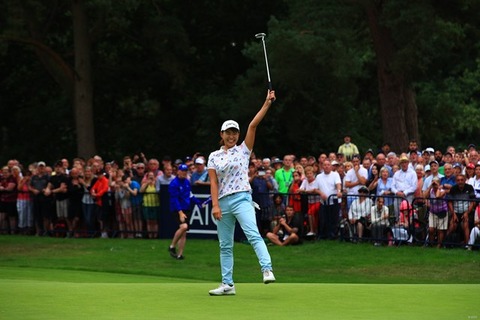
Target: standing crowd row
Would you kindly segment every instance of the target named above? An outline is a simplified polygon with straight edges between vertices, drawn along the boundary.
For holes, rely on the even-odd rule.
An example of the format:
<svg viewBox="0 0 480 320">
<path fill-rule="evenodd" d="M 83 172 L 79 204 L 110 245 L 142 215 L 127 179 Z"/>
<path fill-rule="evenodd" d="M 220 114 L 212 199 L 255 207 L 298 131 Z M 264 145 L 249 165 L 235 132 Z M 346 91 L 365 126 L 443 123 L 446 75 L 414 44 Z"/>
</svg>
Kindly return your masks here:
<svg viewBox="0 0 480 320">
<path fill-rule="evenodd" d="M 282 245 L 301 243 L 303 238 L 337 239 L 343 232 L 356 241 L 362 241 L 367 233 L 376 245 L 391 244 L 393 239 L 399 236 L 400 228 L 408 230 L 410 240 L 416 238 L 441 247 L 448 236 L 457 235 L 460 243 L 470 248 L 477 242 L 480 219 L 475 200 L 480 198 L 480 165 L 475 145 L 459 153 L 451 146 L 444 152 L 430 148 L 420 151 L 412 140 L 406 153 L 397 154 L 389 150 L 388 143 L 375 152 L 369 148 L 362 157 L 347 135 L 337 152 L 323 153 L 317 157 L 286 155 L 281 160 L 277 157 L 258 158 L 252 153 L 248 174 L 253 200 L 257 205 L 257 223 L 261 234 L 275 244 Z M 173 161 L 167 156 L 160 162 L 156 159 L 146 159 L 143 154 L 124 157 L 122 165 L 114 162 L 105 162 L 98 155 L 87 160 L 75 158 L 71 167 L 67 159 L 59 160 L 51 166 L 42 161 L 24 166 L 16 160 L 11 160 L 3 167 L 0 181 L 0 232 L 16 234 L 54 235 L 57 229 L 64 229 L 66 237 L 81 236 L 157 238 L 160 201 L 158 194 L 161 186 L 169 184 L 175 177 L 180 163 L 189 167 L 187 176 L 192 186 L 210 186 L 206 157 L 199 153 L 193 156 Z"/>
</svg>

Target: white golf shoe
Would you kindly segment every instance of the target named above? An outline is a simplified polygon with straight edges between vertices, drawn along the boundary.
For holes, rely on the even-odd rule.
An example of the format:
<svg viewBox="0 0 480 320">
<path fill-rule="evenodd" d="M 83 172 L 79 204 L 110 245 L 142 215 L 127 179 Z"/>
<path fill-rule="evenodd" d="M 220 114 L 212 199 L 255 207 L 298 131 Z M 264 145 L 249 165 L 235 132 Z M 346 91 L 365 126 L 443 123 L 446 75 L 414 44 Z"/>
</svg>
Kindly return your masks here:
<svg viewBox="0 0 480 320">
<path fill-rule="evenodd" d="M 270 270 L 265 270 L 263 273 L 263 280 L 264 284 L 267 284 L 272 283 L 276 281 L 275 277 L 272 271 Z"/>
<path fill-rule="evenodd" d="M 235 295 L 236 293 L 235 288 L 233 285 L 231 286 L 223 283 L 217 288 L 209 291 L 209 294 L 212 296 L 231 295 Z"/>
</svg>

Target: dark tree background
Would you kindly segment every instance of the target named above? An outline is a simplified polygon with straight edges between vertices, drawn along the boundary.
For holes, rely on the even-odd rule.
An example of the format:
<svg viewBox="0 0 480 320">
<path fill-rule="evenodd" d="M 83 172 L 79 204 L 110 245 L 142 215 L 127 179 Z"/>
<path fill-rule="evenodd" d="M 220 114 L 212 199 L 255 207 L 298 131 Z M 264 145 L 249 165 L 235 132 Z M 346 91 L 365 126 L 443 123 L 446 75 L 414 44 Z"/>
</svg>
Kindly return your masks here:
<svg viewBox="0 0 480 320">
<path fill-rule="evenodd" d="M 198 151 L 207 153 L 217 147 L 219 127 L 225 119 L 236 118 L 244 129 L 259 107 L 266 93 L 266 75 L 261 43 L 253 35 L 265 31 L 272 79 L 278 100 L 260 128 L 255 150 L 261 157 L 288 153 L 317 155 L 337 148 L 345 133 L 350 133 L 362 152 L 390 141 L 396 151 L 403 151 L 409 139 L 417 139 L 422 145 L 443 148 L 450 144 L 463 148 L 477 139 L 480 130 L 480 59 L 480 1 L 329 0 L 321 1 L 307 0 L 273 1 L 259 0 L 208 0 L 191 2 L 158 0 L 145 1 L 139 0 L 5 0 L 0 3 L 0 109 L 2 116 L 0 131 L 1 162 L 14 157 L 25 163 L 40 160 L 53 161 L 59 157 L 92 156 L 95 152 L 107 159 L 119 159 L 124 155 L 143 152 L 149 157 L 183 157 Z"/>
</svg>

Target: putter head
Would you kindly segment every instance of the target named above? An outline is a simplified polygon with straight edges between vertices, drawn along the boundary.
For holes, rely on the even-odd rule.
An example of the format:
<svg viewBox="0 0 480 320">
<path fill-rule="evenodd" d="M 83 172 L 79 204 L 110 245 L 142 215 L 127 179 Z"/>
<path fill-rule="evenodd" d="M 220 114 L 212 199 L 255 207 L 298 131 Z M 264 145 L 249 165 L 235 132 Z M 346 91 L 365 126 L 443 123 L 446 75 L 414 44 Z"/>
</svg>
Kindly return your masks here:
<svg viewBox="0 0 480 320">
<path fill-rule="evenodd" d="M 257 39 L 263 38 L 267 35 L 264 33 L 257 33 L 255 36 Z"/>
</svg>

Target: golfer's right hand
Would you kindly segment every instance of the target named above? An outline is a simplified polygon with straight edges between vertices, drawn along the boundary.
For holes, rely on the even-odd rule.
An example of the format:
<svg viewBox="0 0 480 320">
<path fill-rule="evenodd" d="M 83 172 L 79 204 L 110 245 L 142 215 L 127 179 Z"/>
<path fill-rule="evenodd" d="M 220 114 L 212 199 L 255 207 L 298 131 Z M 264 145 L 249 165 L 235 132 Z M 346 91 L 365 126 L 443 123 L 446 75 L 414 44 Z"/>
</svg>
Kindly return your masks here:
<svg viewBox="0 0 480 320">
<path fill-rule="evenodd" d="M 221 220 L 222 216 L 222 214 L 221 210 L 219 206 L 213 206 L 212 209 L 212 213 L 213 217 L 217 220 Z"/>
</svg>

